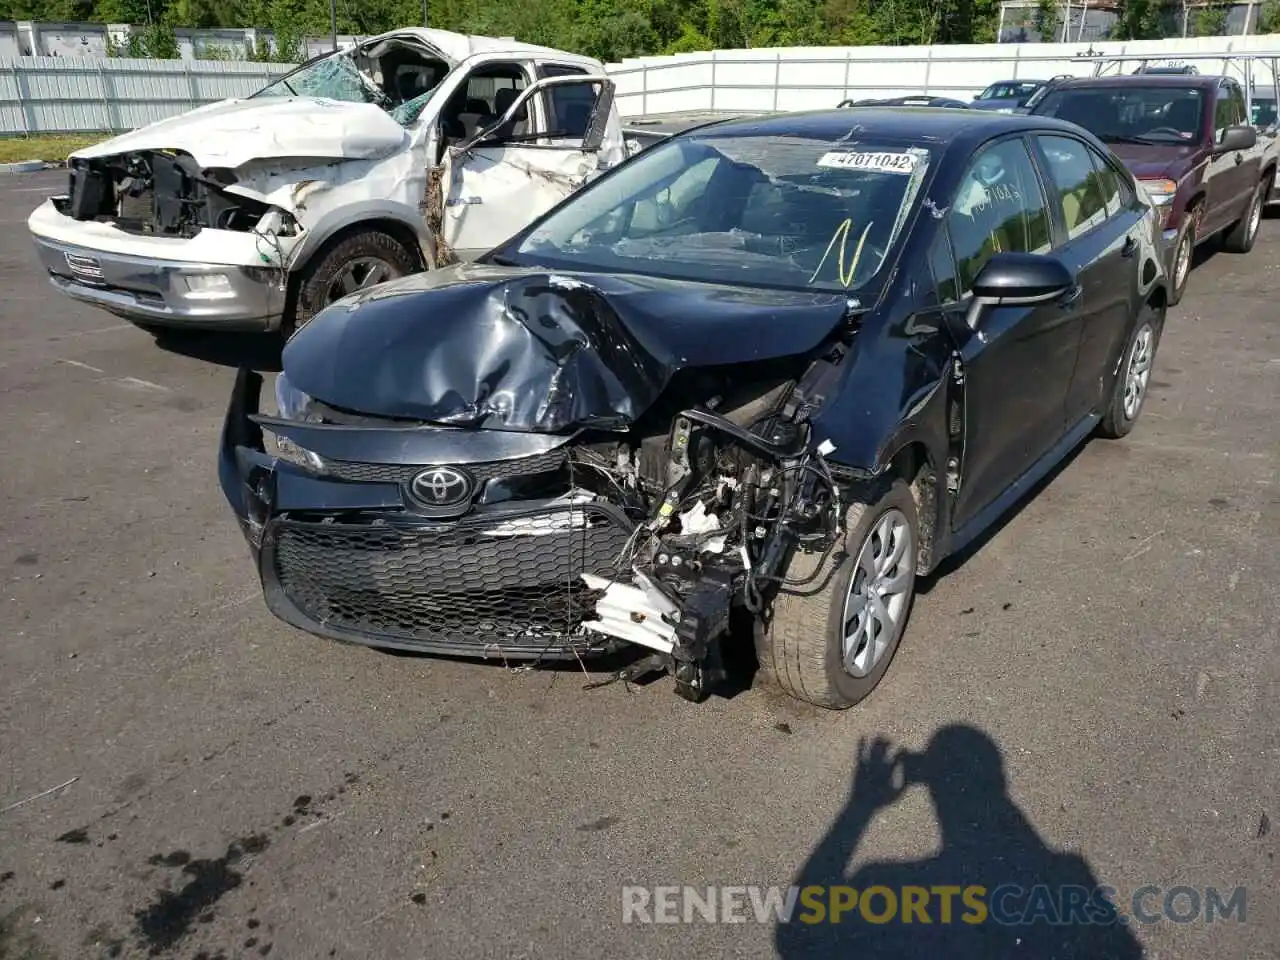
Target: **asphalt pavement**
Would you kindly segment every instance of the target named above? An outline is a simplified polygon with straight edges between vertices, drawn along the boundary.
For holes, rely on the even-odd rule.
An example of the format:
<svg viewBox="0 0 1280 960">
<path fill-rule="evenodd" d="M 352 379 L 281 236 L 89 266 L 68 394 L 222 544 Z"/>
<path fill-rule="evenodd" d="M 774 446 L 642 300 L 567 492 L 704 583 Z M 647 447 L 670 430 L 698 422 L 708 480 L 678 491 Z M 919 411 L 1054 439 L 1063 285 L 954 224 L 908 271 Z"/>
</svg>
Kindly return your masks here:
<svg viewBox="0 0 1280 960">
<path fill-rule="evenodd" d="M 0 793 L 0 957 L 618 958 L 853 956 L 868 927 L 761 923 L 624 923 L 623 886 L 845 884 L 980 884 L 992 889 L 1018 878 L 1112 886 L 1123 907 L 1144 884 L 1160 888 L 1145 903 L 1157 913 L 1173 886 L 1247 892 L 1244 918 L 1116 925 L 1099 953 L 1073 925 L 1025 944 L 1027 957 L 1274 958 L 1280 955 L 1277 855 L 1280 840 L 1280 320 L 1280 221 L 1268 220 L 1251 255 L 1202 255 L 1183 303 L 1170 312 L 1143 421 L 1125 442 L 1091 441 L 976 552 L 919 596 L 906 642 L 879 692 L 844 714 L 808 709 L 760 686 L 695 707 L 673 696 L 670 681 L 585 689 L 580 669 L 513 671 L 501 665 L 394 656 L 320 640 L 285 626 L 266 612 L 246 547 L 217 486 L 215 448 L 237 361 L 272 362 L 265 338 L 207 336 L 176 346 L 54 294 L 40 274 L 24 218 L 63 178 L 42 172 L 0 180 Z M 922 754 L 903 793 L 875 789 L 877 765 L 867 762 L 855 785 L 860 740 L 879 737 Z M 915 927 L 894 923 L 873 955 L 927 955 L 909 946 Z"/>
</svg>

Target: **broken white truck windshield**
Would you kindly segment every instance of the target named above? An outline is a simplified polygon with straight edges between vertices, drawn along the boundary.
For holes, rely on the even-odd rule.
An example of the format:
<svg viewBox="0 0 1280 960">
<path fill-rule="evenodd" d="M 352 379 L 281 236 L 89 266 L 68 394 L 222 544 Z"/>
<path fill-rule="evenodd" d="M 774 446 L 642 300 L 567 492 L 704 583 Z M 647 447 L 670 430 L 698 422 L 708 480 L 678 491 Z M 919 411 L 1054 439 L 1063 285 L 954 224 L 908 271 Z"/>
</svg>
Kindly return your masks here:
<svg viewBox="0 0 1280 960">
<path fill-rule="evenodd" d="M 375 48 L 344 51 L 307 63 L 254 94 L 254 98 L 277 97 L 313 97 L 345 102 L 373 104 L 386 111 L 400 124 L 407 125 L 417 119 L 426 103 L 451 68 L 448 63 L 411 44 L 389 40 L 381 43 Z"/>
<path fill-rule="evenodd" d="M 901 231 L 929 165 L 929 150 L 903 143 L 833 142 L 802 137 L 706 137 L 679 140 L 655 146 L 557 211 L 528 236 L 514 252 L 521 262 L 544 262 L 570 269 L 628 272 L 708 282 L 742 283 L 835 292 L 862 288 L 877 275 Z"/>
</svg>

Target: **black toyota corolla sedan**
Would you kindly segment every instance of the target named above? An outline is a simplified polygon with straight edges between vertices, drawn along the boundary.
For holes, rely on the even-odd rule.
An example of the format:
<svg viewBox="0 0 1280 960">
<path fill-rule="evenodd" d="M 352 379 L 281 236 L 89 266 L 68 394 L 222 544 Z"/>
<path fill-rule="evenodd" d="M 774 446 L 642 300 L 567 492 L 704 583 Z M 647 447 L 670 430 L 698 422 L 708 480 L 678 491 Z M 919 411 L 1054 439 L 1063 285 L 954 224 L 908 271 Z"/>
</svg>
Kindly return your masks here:
<svg viewBox="0 0 1280 960">
<path fill-rule="evenodd" d="M 674 136 L 602 176 L 476 263 L 450 266 L 360 292 L 323 310 L 285 346 L 272 415 L 260 413 L 262 378 L 241 370 L 227 416 L 220 460 L 222 486 L 252 548 L 271 611 L 311 633 L 381 647 L 512 660 L 587 657 L 627 644 L 642 648 L 630 670 L 671 672 L 678 693 L 697 701 L 723 680 L 726 646 L 752 634 L 763 673 L 795 697 L 834 709 L 858 703 L 880 682 L 904 634 L 917 581 L 982 532 L 1087 436 L 1124 437 L 1140 415 L 1165 314 L 1167 285 L 1157 248 L 1158 220 L 1124 167 L 1085 130 L 1049 119 L 942 109 L 871 108 L 720 122 Z"/>
</svg>

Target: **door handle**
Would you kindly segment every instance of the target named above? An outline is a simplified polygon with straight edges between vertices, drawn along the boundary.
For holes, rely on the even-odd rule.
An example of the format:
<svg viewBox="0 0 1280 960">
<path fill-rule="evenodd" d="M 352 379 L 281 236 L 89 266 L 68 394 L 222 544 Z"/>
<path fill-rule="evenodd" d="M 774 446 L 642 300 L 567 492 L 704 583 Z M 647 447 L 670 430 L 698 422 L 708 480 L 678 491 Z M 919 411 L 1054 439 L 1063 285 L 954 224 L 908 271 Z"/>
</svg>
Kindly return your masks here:
<svg viewBox="0 0 1280 960">
<path fill-rule="evenodd" d="M 1058 298 L 1057 302 L 1060 307 L 1066 309 L 1074 306 L 1080 299 L 1084 290 L 1080 283 L 1075 284 Z"/>
<path fill-rule="evenodd" d="M 1136 251 L 1138 247 L 1138 243 L 1132 235 L 1127 235 L 1124 241 L 1120 252 L 1122 257 L 1131 257 Z"/>
</svg>

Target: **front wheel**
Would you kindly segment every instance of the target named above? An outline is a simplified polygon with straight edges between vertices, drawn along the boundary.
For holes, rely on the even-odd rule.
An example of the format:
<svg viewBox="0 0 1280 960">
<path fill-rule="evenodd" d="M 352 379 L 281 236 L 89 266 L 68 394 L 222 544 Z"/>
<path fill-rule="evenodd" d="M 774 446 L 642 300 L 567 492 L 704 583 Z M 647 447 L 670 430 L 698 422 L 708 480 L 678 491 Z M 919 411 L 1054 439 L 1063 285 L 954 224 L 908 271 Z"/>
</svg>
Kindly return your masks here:
<svg viewBox="0 0 1280 960">
<path fill-rule="evenodd" d="M 1170 289 L 1168 300 L 1170 305 L 1175 305 L 1181 301 L 1187 287 L 1195 244 L 1196 222 L 1197 217 L 1195 212 L 1188 212 L 1176 237 L 1169 265 Z"/>
<path fill-rule="evenodd" d="M 1098 429 L 1098 434 L 1104 438 L 1117 439 L 1124 437 L 1133 429 L 1144 405 L 1161 333 L 1163 318 L 1161 312 L 1147 304 L 1139 315 L 1135 328 L 1127 344 L 1109 401 Z"/>
<path fill-rule="evenodd" d="M 365 229 L 350 234 L 320 251 L 303 270 L 299 278 L 293 324 L 295 329 L 303 326 L 328 305 L 348 295 L 415 272 L 419 269 L 415 255 L 392 236 L 379 230 Z"/>
<path fill-rule="evenodd" d="M 795 553 L 784 574 L 795 586 L 782 585 L 766 617 L 755 622 L 756 652 L 762 672 L 790 695 L 821 707 L 843 710 L 865 699 L 880 683 L 901 641 L 914 599 L 919 540 L 915 501 L 908 486 L 899 479 L 873 502 L 852 504 L 845 517 L 846 538 L 824 562 L 819 554 Z"/>
</svg>

